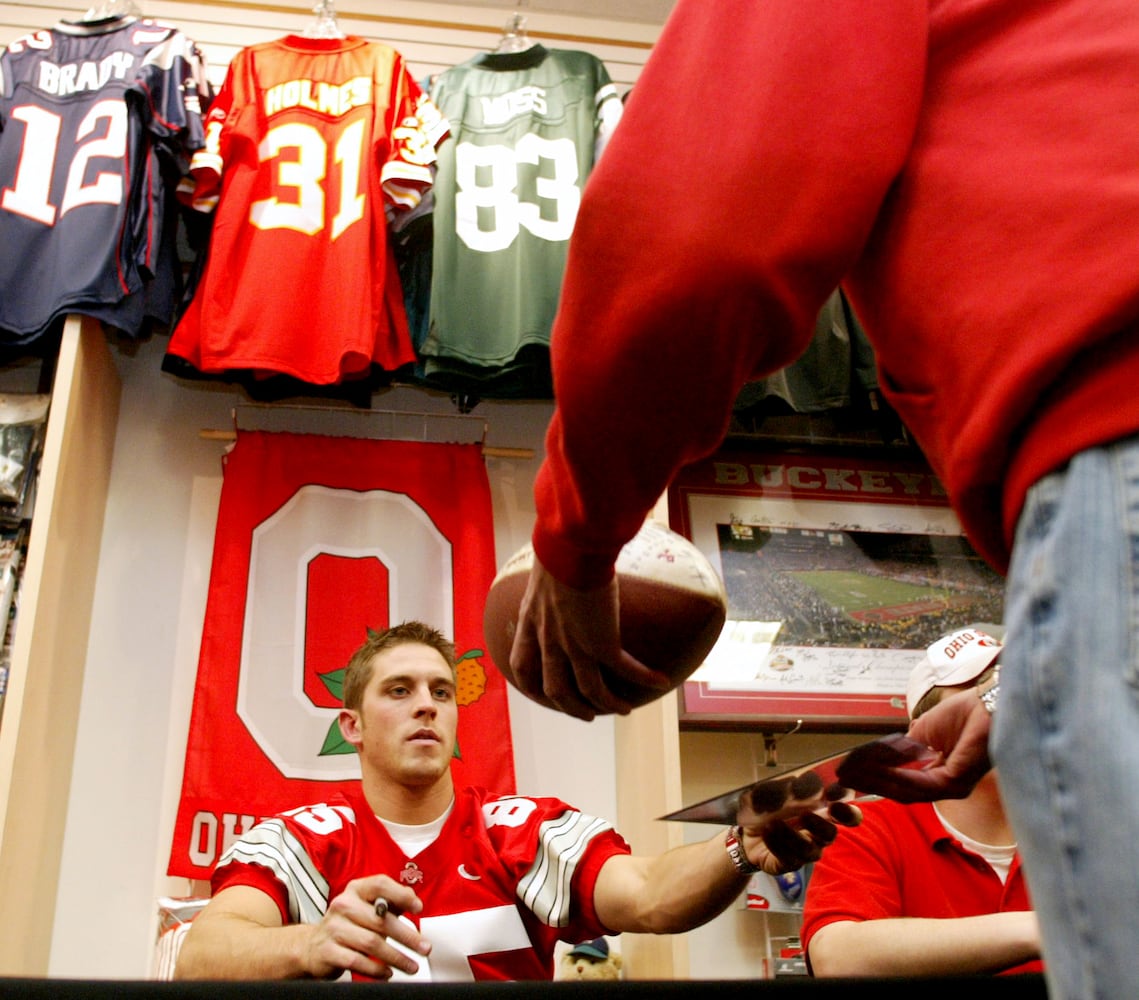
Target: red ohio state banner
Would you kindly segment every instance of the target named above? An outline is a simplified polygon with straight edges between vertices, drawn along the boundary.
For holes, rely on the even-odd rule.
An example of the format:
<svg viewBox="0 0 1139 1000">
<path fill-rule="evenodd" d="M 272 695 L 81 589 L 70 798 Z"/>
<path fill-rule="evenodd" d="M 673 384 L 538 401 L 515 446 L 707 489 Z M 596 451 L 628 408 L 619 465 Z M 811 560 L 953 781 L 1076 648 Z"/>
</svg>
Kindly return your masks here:
<svg viewBox="0 0 1139 1000">
<path fill-rule="evenodd" d="M 354 750 L 341 739 L 337 725 L 343 668 L 370 628 L 381 628 L 409 619 L 423 620 L 454 639 L 458 656 L 459 741 L 452 767 L 456 782 L 512 794 L 515 780 L 505 681 L 483 653 L 483 600 L 495 572 L 494 537 L 489 485 L 480 446 L 424 443 L 243 431 L 226 460 L 180 800 L 168 874 L 206 880 L 220 855 L 236 836 L 265 816 L 324 799 L 341 784 L 359 781 L 359 764 Z"/>
</svg>

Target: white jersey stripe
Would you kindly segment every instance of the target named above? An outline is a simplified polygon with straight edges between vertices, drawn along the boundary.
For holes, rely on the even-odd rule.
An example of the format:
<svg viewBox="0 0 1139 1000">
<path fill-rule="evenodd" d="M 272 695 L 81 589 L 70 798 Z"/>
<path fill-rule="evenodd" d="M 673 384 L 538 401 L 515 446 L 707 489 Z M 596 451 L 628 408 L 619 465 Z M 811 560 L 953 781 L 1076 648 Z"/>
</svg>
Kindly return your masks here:
<svg viewBox="0 0 1139 1000">
<path fill-rule="evenodd" d="M 227 850 L 219 862 L 219 866 L 231 861 L 260 865 L 269 869 L 288 890 L 290 921 L 313 924 L 319 921 L 327 909 L 329 898 L 329 886 L 327 881 L 313 865 L 303 846 L 279 819 L 270 819 L 260 823 Z"/>
<path fill-rule="evenodd" d="M 530 869 L 518 884 L 518 896 L 531 911 L 549 926 L 561 927 L 569 924 L 572 877 L 589 843 L 597 835 L 612 828 L 608 822 L 576 811 L 568 811 L 557 819 L 542 824 L 539 833 L 539 851 Z"/>
</svg>

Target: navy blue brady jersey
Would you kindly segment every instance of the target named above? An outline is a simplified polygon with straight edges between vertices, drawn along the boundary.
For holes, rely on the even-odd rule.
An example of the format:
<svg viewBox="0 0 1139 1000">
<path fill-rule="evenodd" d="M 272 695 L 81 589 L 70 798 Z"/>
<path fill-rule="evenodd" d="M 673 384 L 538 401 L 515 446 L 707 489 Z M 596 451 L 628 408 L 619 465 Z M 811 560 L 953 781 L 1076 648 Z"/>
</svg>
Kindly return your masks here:
<svg viewBox="0 0 1139 1000">
<path fill-rule="evenodd" d="M 0 338 L 7 344 L 27 344 L 50 329 L 56 319 L 70 312 L 88 313 L 131 335 L 147 317 L 170 318 L 177 289 L 176 254 L 172 253 L 174 187 L 187 170 L 190 153 L 203 145 L 202 105 L 210 99 L 204 60 L 195 43 L 175 28 L 147 19 L 117 17 L 84 23 L 61 22 L 50 29 L 37 30 L 11 43 L 0 58 L 0 246 Z"/>
</svg>

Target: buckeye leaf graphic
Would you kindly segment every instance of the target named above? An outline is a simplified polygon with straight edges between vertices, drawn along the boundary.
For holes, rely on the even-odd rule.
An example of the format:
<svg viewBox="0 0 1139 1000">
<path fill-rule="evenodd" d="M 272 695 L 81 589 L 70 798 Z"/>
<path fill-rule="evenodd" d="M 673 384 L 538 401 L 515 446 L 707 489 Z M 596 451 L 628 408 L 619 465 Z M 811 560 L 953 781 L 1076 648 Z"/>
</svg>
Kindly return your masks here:
<svg viewBox="0 0 1139 1000">
<path fill-rule="evenodd" d="M 335 718 L 331 723 L 318 756 L 325 756 L 350 754 L 355 752 L 355 748 L 342 737 L 337 720 Z M 345 668 L 340 668 L 318 676 L 328 691 L 337 701 L 342 701 Z"/>
</svg>

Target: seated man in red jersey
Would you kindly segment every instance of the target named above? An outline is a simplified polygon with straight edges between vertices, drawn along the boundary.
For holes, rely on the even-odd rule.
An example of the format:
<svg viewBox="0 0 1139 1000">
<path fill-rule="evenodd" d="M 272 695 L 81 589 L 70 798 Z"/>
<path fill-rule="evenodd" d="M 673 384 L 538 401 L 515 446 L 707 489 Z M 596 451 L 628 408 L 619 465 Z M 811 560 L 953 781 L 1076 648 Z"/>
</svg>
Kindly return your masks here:
<svg viewBox="0 0 1139 1000">
<path fill-rule="evenodd" d="M 703 843 L 686 845 L 655 857 L 635 856 L 611 825 L 553 798 L 493 795 L 480 788 L 454 788 L 450 766 L 457 730 L 454 647 L 436 630 L 417 622 L 408 622 L 370 635 L 347 664 L 339 722 L 342 735 L 360 753 L 362 788 L 264 820 L 236 841 L 219 860 L 212 879 L 213 896 L 185 938 L 175 969 L 175 978 L 327 978 L 350 972 L 354 978 L 452 981 L 551 979 L 556 941 L 576 942 L 625 931 L 673 934 L 697 926 L 721 912 L 740 894 L 753 871 L 783 872 L 815 859 L 839 832 L 836 824 L 855 825 L 861 816 L 849 802 L 788 796 L 758 825 L 721 831 Z"/>
<path fill-rule="evenodd" d="M 989 771 L 966 798 L 906 805 L 890 800 L 862 801 L 863 825 L 843 836 L 813 868 L 805 902 L 802 935 L 811 973 L 817 976 L 892 976 L 955 975 L 1042 971 L 1039 935 L 1013 833 L 1003 808 L 994 771 Z M 908 681 L 907 708 L 913 720 L 949 694 L 976 686 L 982 690 L 994 672 L 1002 644 L 978 627 L 956 631 L 932 644 Z"/>
</svg>

